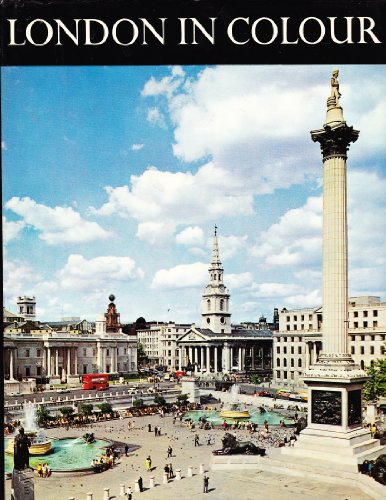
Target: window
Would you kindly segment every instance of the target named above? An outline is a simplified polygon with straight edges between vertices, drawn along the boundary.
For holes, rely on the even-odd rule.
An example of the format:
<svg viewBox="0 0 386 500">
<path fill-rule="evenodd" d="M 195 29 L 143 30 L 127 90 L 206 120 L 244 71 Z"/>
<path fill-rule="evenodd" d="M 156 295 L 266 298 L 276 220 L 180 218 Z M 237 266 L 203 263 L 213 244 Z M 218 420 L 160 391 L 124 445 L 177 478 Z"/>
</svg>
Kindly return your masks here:
<svg viewBox="0 0 386 500">
<path fill-rule="evenodd" d="M 279 367 L 280 367 L 280 358 L 277 358 L 276 361 L 276 366 Z"/>
<path fill-rule="evenodd" d="M 374 346 L 370 346 L 370 354 L 374 354 Z"/>
<path fill-rule="evenodd" d="M 301 321 L 304 321 L 304 315 L 301 315 Z"/>
<path fill-rule="evenodd" d="M 360 350 L 360 354 L 362 354 L 363 356 L 364 352 L 364 346 L 361 346 Z"/>
<path fill-rule="evenodd" d="M 286 319 L 287 322 L 290 322 L 290 316 L 287 316 Z"/>
<path fill-rule="evenodd" d="M 378 311 L 377 310 L 373 310 L 373 315 L 374 317 L 378 317 Z"/>
<path fill-rule="evenodd" d="M 224 309 L 224 301 L 222 298 L 220 301 L 220 310 L 223 311 Z"/>
<path fill-rule="evenodd" d="M 294 367 L 294 360 L 295 359 L 291 358 L 291 367 Z"/>
<path fill-rule="evenodd" d="M 301 354 L 302 352 L 302 347 L 300 346 L 298 346 L 298 354 Z"/>
<path fill-rule="evenodd" d="M 368 322 L 366 321 L 363 322 L 363 327 L 366 328 L 368 327 Z"/>
<path fill-rule="evenodd" d="M 286 329 L 288 330 L 286 331 L 290 331 L 290 325 L 287 325 Z"/>
<path fill-rule="evenodd" d="M 295 340 L 295 338 L 293 337 L 291 337 L 291 342 L 294 342 Z"/>
<path fill-rule="evenodd" d="M 278 355 L 280 352 L 280 346 L 276 346 L 278 347 L 276 348 Z"/>
<path fill-rule="evenodd" d="M 41 357 L 41 349 L 37 349 L 37 354 L 36 355 L 37 357 Z"/>
<path fill-rule="evenodd" d="M 36 371 L 37 369 L 37 376 L 41 376 L 42 374 L 42 368 L 41 366 L 37 366 Z"/>
<path fill-rule="evenodd" d="M 287 354 L 287 348 L 285 345 L 283 348 L 283 353 L 286 354 Z"/>
<path fill-rule="evenodd" d="M 291 346 L 291 354 L 294 354 L 294 348 L 295 347 Z"/>
<path fill-rule="evenodd" d="M 377 321 L 373 321 L 373 327 L 378 327 L 378 322 Z"/>
<path fill-rule="evenodd" d="M 211 303 L 210 299 L 207 299 L 207 310 L 210 311 L 211 309 Z"/>
<path fill-rule="evenodd" d="M 87 349 L 85 348 L 83 348 L 83 356 L 87 356 Z"/>
<path fill-rule="evenodd" d="M 280 378 L 280 371 L 279 369 L 276 373 L 276 376 L 279 380 Z"/>
<path fill-rule="evenodd" d="M 170 350 L 168 350 L 168 356 L 170 357 L 172 355 L 172 351 Z"/>
<path fill-rule="evenodd" d="M 283 373 L 283 378 L 286 379 L 287 379 L 287 373 L 285 370 Z"/>
<path fill-rule="evenodd" d="M 355 354 L 355 346 L 351 346 L 351 354 Z"/>
<path fill-rule="evenodd" d="M 96 356 L 96 348 L 93 348 L 93 356 Z"/>
<path fill-rule="evenodd" d="M 83 365 L 83 374 L 87 374 L 87 369 L 88 365 Z"/>
<path fill-rule="evenodd" d="M 26 357 L 30 357 L 30 349 L 26 349 L 25 354 Z"/>
<path fill-rule="evenodd" d="M 283 360 L 283 366 L 286 367 L 287 367 L 287 360 L 285 357 Z"/>
<path fill-rule="evenodd" d="M 298 367 L 302 367 L 302 361 L 299 357 L 298 362 Z"/>
<path fill-rule="evenodd" d="M 309 324 L 308 327 L 309 330 L 312 330 L 312 324 Z"/>
<path fill-rule="evenodd" d="M 28 366 L 25 367 L 26 377 L 29 377 L 30 375 L 30 367 Z"/>
<path fill-rule="evenodd" d="M 363 311 L 363 317 L 368 317 L 368 311 Z"/>
<path fill-rule="evenodd" d="M 294 325 L 294 330 L 297 330 L 297 325 Z"/>
<path fill-rule="evenodd" d="M 297 315 L 294 315 L 294 321 L 297 321 Z"/>
<path fill-rule="evenodd" d="M 106 351 L 106 356 L 110 356 L 110 351 L 108 348 Z"/>
<path fill-rule="evenodd" d="M 357 318 L 358 316 L 358 311 L 354 311 L 354 317 Z"/>
<path fill-rule="evenodd" d="M 358 322 L 354 322 L 354 328 L 358 328 Z"/>
<path fill-rule="evenodd" d="M 124 349 L 124 355 L 128 354 L 127 353 L 127 349 L 125 347 Z"/>
<path fill-rule="evenodd" d="M 309 317 L 309 321 L 312 321 L 312 316 L 310 313 Z"/>
</svg>

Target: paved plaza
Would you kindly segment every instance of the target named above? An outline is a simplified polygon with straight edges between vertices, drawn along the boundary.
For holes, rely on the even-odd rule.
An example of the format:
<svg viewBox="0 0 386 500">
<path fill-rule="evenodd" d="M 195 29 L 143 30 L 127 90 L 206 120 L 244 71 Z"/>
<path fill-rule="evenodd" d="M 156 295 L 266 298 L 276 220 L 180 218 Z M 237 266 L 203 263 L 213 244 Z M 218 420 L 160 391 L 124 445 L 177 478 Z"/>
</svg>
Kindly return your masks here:
<svg viewBox="0 0 386 500">
<path fill-rule="evenodd" d="M 66 500 L 70 497 L 80 500 L 86 500 L 88 491 L 93 493 L 93 500 L 102 500 L 104 496 L 104 488 L 110 488 L 110 498 L 120 499 L 120 484 L 132 487 L 134 500 L 140 497 L 151 499 L 183 500 L 191 498 L 237 499 L 246 500 L 258 498 L 271 499 L 365 500 L 370 498 L 358 489 L 261 471 L 211 471 L 209 466 L 213 449 L 221 448 L 221 441 L 224 431 L 220 429 L 207 431 L 201 430 L 190 430 L 185 423 L 180 423 L 178 419 L 174 425 L 172 416 L 161 417 L 159 415 L 97 423 L 87 428 L 88 432 L 94 432 L 97 438 L 103 438 L 140 445 L 140 448 L 127 457 L 123 455 L 118 461 L 114 468 L 103 473 L 84 476 L 63 477 L 53 474 L 49 479 L 35 478 L 35 499 L 40 500 Z M 52 437 L 78 437 L 86 432 L 85 428 L 67 430 L 63 429 L 51 429 L 46 433 Z M 172 463 L 174 471 L 181 469 L 182 481 L 173 479 L 167 484 L 163 484 L 163 469 L 166 463 Z M 199 473 L 200 464 L 204 464 L 206 473 L 209 477 L 209 494 L 203 494 L 203 475 Z M 146 490 L 141 493 L 134 491 L 134 483 L 141 476 Z M 153 432 L 148 432 L 148 424 L 161 426 L 161 437 L 155 437 Z M 153 471 L 149 472 L 144 468 L 147 455 L 151 455 Z M 5 480 L 6 498 L 10 498 L 11 480 Z M 238 437 L 248 439 L 248 431 L 236 430 Z M 167 460 L 167 449 L 170 444 L 173 449 L 173 457 Z M 200 446 L 194 446 L 194 437 L 197 432 L 200 438 Z M 155 477 L 155 488 L 148 489 L 151 476 Z M 208 446 L 205 439 L 211 434 L 214 445 Z M 193 466 L 193 477 L 187 477 L 188 466 Z M 134 423 L 134 427 L 128 429 L 128 422 Z"/>
</svg>

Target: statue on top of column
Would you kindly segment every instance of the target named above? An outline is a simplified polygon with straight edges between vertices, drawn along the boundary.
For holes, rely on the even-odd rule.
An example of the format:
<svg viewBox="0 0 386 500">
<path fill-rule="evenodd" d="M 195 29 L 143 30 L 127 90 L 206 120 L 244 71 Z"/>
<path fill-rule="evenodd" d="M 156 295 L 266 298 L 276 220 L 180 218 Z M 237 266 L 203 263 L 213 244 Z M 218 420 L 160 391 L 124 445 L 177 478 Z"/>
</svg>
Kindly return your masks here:
<svg viewBox="0 0 386 500">
<path fill-rule="evenodd" d="M 340 70 L 336 69 L 332 72 L 331 83 L 331 96 L 329 97 L 333 97 L 335 98 L 336 106 L 339 106 L 339 98 L 342 96 L 339 92 L 339 80 L 338 82 L 339 71 Z"/>
</svg>

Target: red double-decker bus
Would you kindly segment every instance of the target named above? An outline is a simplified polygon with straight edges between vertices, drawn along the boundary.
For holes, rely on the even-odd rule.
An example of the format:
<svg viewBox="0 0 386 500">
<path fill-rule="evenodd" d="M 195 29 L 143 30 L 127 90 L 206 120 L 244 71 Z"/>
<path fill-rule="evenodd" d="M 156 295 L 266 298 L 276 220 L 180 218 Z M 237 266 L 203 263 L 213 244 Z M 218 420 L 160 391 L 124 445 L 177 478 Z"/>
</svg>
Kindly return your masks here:
<svg viewBox="0 0 386 500">
<path fill-rule="evenodd" d="M 106 374 L 86 374 L 82 376 L 83 389 L 88 390 L 102 390 L 107 389 L 109 388 L 109 384 L 108 375 Z"/>
</svg>

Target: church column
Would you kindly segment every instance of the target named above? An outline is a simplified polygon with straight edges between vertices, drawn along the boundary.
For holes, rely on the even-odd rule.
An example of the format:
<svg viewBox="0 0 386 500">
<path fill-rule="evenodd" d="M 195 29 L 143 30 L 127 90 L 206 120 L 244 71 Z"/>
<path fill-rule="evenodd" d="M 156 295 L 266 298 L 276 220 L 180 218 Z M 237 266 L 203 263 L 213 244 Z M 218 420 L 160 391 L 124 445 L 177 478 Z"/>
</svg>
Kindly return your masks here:
<svg viewBox="0 0 386 500">
<path fill-rule="evenodd" d="M 254 370 L 254 359 L 255 353 L 254 346 L 252 346 L 251 349 L 251 369 Z"/>
<path fill-rule="evenodd" d="M 218 348 L 216 345 L 214 348 L 214 372 L 217 373 L 218 371 Z"/>
<path fill-rule="evenodd" d="M 208 374 L 210 371 L 210 346 L 206 347 L 206 367 Z"/>
<path fill-rule="evenodd" d="M 47 350 L 47 377 L 50 377 L 51 375 L 51 349 L 48 345 Z"/>
<path fill-rule="evenodd" d="M 234 368 L 233 367 L 233 363 L 234 351 L 232 345 L 230 348 L 230 369 Z"/>
<path fill-rule="evenodd" d="M 67 348 L 67 375 L 68 377 L 71 373 L 71 348 Z"/>
<path fill-rule="evenodd" d="M 78 373 L 78 349 L 76 348 L 74 348 L 74 371 L 77 376 Z"/>
<path fill-rule="evenodd" d="M 183 347 L 181 345 L 179 348 L 178 368 L 180 372 L 182 369 L 182 351 Z"/>
<path fill-rule="evenodd" d="M 10 368 L 9 370 L 10 374 L 10 380 L 14 380 L 14 351 L 11 347 L 10 352 Z"/>
<path fill-rule="evenodd" d="M 102 349 L 100 343 L 98 343 L 97 346 L 97 360 L 98 372 L 101 373 L 102 373 Z"/>
<path fill-rule="evenodd" d="M 313 345 L 313 350 L 312 348 L 313 354 L 313 363 L 314 365 L 317 361 L 317 351 L 316 342 L 314 342 Z"/>
<path fill-rule="evenodd" d="M 56 348 L 55 351 L 55 375 L 58 376 L 59 374 L 59 348 Z"/>
<path fill-rule="evenodd" d="M 242 349 L 243 348 L 239 347 L 238 360 L 238 368 L 240 372 L 242 369 Z"/>
<path fill-rule="evenodd" d="M 66 363 L 67 358 L 66 357 L 66 353 L 67 349 L 68 348 L 64 347 L 61 349 L 63 350 L 62 359 L 62 372 L 61 379 L 64 380 L 65 380 L 67 376 Z"/>
<path fill-rule="evenodd" d="M 203 345 L 201 348 L 201 371 L 204 368 L 206 368 L 205 357 L 205 348 Z"/>
</svg>

